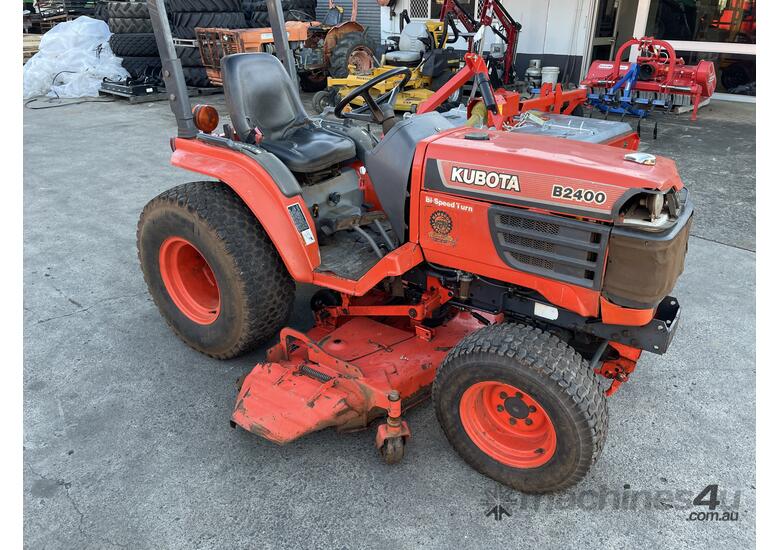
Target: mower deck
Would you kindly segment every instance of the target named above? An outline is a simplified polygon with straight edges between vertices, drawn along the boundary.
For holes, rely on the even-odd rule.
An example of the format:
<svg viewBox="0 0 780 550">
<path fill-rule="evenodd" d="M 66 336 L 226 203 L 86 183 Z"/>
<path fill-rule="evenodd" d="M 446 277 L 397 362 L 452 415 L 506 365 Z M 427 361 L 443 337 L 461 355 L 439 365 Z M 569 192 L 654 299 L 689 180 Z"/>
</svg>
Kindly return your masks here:
<svg viewBox="0 0 780 550">
<path fill-rule="evenodd" d="M 450 349 L 466 335 L 483 326 L 468 313 L 461 313 L 434 329 L 420 325 L 401 328 L 365 317 L 352 318 L 334 330 L 320 324 L 305 334 L 286 328 L 281 332 L 281 342 L 268 352 L 268 362 L 256 366 L 244 380 L 232 418 L 234 423 L 253 433 L 281 445 L 309 433 L 333 426 L 340 430 L 365 428 L 374 418 L 387 415 L 399 420 L 400 409 L 412 406 L 426 397 L 438 367 Z M 400 400 L 396 414 L 392 414 L 393 403 Z M 380 426 L 380 433 L 386 431 L 386 426 Z"/>
</svg>

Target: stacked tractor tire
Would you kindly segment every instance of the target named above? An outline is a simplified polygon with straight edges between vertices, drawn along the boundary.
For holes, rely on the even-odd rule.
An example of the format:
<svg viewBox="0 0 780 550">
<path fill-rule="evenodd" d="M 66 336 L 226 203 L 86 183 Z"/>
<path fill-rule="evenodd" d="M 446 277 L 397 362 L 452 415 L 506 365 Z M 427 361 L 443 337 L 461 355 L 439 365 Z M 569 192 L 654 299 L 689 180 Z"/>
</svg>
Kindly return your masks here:
<svg viewBox="0 0 780 550">
<path fill-rule="evenodd" d="M 196 41 L 195 27 L 226 28 L 231 29 L 269 27 L 269 21 L 266 0 L 166 0 L 166 6 L 173 38 L 179 39 L 176 51 L 182 65 L 186 82 L 190 87 L 211 87 Z M 123 65 L 133 79 L 148 77 L 159 77 L 161 72 L 161 62 L 145 0 L 120 0 L 112 1 L 98 0 L 101 8 L 97 17 L 106 18 L 112 34 L 110 44 L 113 53 L 123 59 Z M 317 0 L 281 0 L 285 21 L 315 21 Z"/>
<path fill-rule="evenodd" d="M 241 0 L 167 0 L 167 5 L 173 37 L 186 40 L 196 40 L 195 27 L 216 27 L 234 29 L 248 27 L 242 7 Z M 176 46 L 177 55 L 181 61 L 186 82 L 189 86 L 202 87 L 207 87 L 211 85 L 202 61 L 199 49 L 193 42 L 193 46 Z"/>
<path fill-rule="evenodd" d="M 104 8 L 108 19 L 109 30 L 113 33 L 109 42 L 112 52 L 123 59 L 122 64 L 133 80 L 145 77 L 160 77 L 161 63 L 149 15 L 145 1 L 123 0 L 121 1 L 109 1 Z"/>
<path fill-rule="evenodd" d="M 108 23 L 108 14 L 107 10 L 108 0 L 96 0 L 94 15 L 92 17 L 103 21 Z"/>
<path fill-rule="evenodd" d="M 316 21 L 316 14 L 317 0 L 281 0 L 285 21 Z M 248 26 L 252 28 L 261 28 L 270 26 L 267 7 L 266 0 L 242 0 L 242 3 Z"/>
</svg>

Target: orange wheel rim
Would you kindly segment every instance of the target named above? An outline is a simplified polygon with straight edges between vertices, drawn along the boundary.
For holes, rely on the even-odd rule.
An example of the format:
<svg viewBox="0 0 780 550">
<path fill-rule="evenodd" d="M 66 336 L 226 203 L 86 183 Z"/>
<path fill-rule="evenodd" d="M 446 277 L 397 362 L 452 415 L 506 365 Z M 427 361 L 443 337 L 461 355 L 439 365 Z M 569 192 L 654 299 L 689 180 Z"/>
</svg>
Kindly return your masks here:
<svg viewBox="0 0 780 550">
<path fill-rule="evenodd" d="M 470 386 L 462 396 L 459 409 L 462 424 L 467 434 L 477 447 L 489 456 L 502 464 L 517 468 L 535 468 L 543 465 L 549 461 L 555 453 L 557 441 L 554 427 L 548 414 L 538 402 L 522 390 L 509 384 L 495 381 L 483 381 Z"/>
<path fill-rule="evenodd" d="M 202 254 L 192 243 L 180 237 L 170 237 L 161 244 L 159 255 L 159 263 L 162 279 L 166 289 L 173 302 L 184 315 L 194 322 L 203 325 L 211 324 L 218 318 L 220 310 L 220 293 L 213 271 Z"/>
</svg>

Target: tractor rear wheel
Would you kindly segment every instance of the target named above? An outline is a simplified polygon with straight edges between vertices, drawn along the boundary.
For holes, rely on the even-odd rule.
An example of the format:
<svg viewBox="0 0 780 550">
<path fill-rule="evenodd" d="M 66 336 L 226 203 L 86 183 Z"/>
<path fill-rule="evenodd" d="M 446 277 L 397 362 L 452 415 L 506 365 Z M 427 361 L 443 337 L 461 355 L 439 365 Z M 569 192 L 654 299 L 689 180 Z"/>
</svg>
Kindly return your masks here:
<svg viewBox="0 0 780 550">
<path fill-rule="evenodd" d="M 292 309 L 295 286 L 272 242 L 252 212 L 228 186 L 219 182 L 194 182 L 178 186 L 162 193 L 147 204 L 138 223 L 137 242 L 139 259 L 149 291 L 161 314 L 174 331 L 185 343 L 204 354 L 221 359 L 232 358 L 248 351 L 276 334 L 286 322 Z"/>
<path fill-rule="evenodd" d="M 348 32 L 341 36 L 331 52 L 329 62 L 329 75 L 336 78 L 342 78 L 348 76 L 350 64 L 354 65 L 358 72 L 367 72 L 374 67 L 374 53 L 376 50 L 376 46 L 373 40 L 364 32 L 352 31 L 354 32 Z"/>
<path fill-rule="evenodd" d="M 466 337 L 450 351 L 439 369 L 432 389 L 437 417 L 449 441 L 465 461 L 482 474 L 523 492 L 540 493 L 560 490 L 579 482 L 599 456 L 607 435 L 607 405 L 593 371 L 577 352 L 554 335 L 536 328 L 520 324 L 504 323 L 483 328 Z"/>
</svg>

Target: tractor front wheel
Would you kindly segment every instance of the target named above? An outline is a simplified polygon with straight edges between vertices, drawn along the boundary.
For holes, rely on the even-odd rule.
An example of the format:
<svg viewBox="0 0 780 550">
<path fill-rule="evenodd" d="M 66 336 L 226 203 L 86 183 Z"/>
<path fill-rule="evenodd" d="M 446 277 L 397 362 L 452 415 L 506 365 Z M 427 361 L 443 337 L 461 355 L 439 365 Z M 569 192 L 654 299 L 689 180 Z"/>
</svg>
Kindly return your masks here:
<svg viewBox="0 0 780 550">
<path fill-rule="evenodd" d="M 523 492 L 540 493 L 560 490 L 579 482 L 599 456 L 607 434 L 607 404 L 593 371 L 577 352 L 554 335 L 536 328 L 519 324 L 505 323 L 483 328 L 469 335 L 451 350 L 439 369 L 432 389 L 437 417 L 449 441 L 465 461 L 484 475 Z"/>
<path fill-rule="evenodd" d="M 335 100 L 336 90 L 332 88 L 330 88 L 319 91 L 314 94 L 311 101 L 313 110 L 318 114 L 322 114 L 327 107 L 335 106 Z"/>
<path fill-rule="evenodd" d="M 178 186 L 162 193 L 147 204 L 139 221 L 137 235 L 138 255 L 149 291 L 161 314 L 177 335 L 192 348 L 215 358 L 228 359 L 248 351 L 276 334 L 288 319 L 293 303 L 295 286 L 272 242 L 256 218 L 239 197 L 225 184 L 218 182 L 194 182 Z"/>
</svg>

